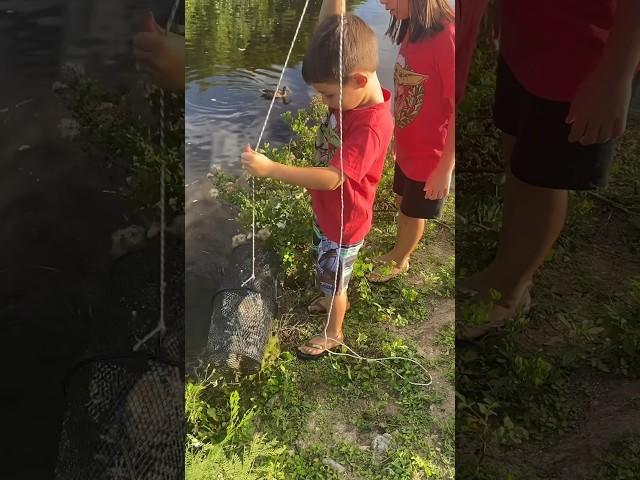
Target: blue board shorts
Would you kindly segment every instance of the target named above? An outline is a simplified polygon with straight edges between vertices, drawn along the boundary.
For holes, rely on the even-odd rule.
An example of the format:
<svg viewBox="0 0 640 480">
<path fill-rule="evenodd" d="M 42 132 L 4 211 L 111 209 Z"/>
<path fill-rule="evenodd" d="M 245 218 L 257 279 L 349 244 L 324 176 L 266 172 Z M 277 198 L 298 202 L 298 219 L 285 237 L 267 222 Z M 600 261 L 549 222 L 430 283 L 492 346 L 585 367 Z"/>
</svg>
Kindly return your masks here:
<svg viewBox="0 0 640 480">
<path fill-rule="evenodd" d="M 338 243 L 329 239 L 323 234 L 314 217 L 313 226 L 313 253 L 316 260 L 316 286 L 327 296 L 333 296 L 336 280 L 336 271 L 338 275 L 338 282 L 336 292 L 337 296 L 347 290 L 348 286 L 357 257 L 359 251 L 363 245 L 364 241 L 354 244 L 343 244 L 341 251 Z M 340 257 L 338 260 L 338 252 L 340 249 Z"/>
</svg>

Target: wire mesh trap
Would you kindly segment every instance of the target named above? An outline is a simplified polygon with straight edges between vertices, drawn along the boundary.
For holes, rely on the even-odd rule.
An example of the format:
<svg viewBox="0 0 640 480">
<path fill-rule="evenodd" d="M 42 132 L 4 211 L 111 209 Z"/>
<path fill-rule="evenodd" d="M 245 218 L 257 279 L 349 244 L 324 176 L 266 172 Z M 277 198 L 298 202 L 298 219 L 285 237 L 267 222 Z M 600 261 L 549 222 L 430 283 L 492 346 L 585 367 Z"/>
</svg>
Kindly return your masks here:
<svg viewBox="0 0 640 480">
<path fill-rule="evenodd" d="M 276 288 L 276 276 L 271 256 L 262 251 L 256 253 L 256 264 L 255 279 L 246 287 L 238 287 L 245 280 L 250 277 L 252 269 L 251 248 L 248 244 L 235 248 L 231 256 L 231 271 L 226 273 L 222 288 L 213 296 L 211 321 L 205 356 L 205 360 L 215 367 L 232 370 L 244 374 L 252 374 L 260 370 L 267 343 L 271 334 L 273 320 L 277 313 Z"/>
<path fill-rule="evenodd" d="M 167 259 L 167 330 L 134 353 L 133 348 L 137 341 L 158 325 L 158 248 L 129 254 L 117 262 L 111 282 L 110 307 L 96 316 L 101 319 L 92 329 L 92 336 L 82 355 L 68 374 L 65 384 L 67 406 L 63 422 L 56 475 L 56 480 L 132 480 L 175 480 L 184 476 L 184 320 L 184 257 L 182 249 L 176 248 Z"/>
</svg>

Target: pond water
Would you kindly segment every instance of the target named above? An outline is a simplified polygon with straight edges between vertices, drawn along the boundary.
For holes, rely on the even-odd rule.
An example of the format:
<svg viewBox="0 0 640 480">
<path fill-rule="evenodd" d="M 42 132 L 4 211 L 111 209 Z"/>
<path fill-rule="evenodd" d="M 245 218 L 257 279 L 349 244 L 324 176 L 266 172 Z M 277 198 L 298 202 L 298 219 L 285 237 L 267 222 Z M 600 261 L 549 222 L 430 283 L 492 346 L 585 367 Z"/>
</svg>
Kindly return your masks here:
<svg viewBox="0 0 640 480">
<path fill-rule="evenodd" d="M 186 170 L 187 182 L 203 176 L 214 164 L 232 172 L 238 172 L 239 153 L 246 143 L 255 144 L 269 106 L 269 99 L 262 98 L 261 89 L 275 87 L 304 5 L 304 0 L 189 0 L 185 14 L 188 27 L 186 36 L 187 70 L 185 139 L 186 143 Z M 275 103 L 264 137 L 265 141 L 274 144 L 289 142 L 291 133 L 280 117 L 285 110 L 294 111 L 307 105 L 314 90 L 303 82 L 300 71 L 303 55 L 315 27 L 321 2 L 310 2 L 283 82 L 291 91 L 289 104 Z M 384 85 L 391 90 L 393 83 L 393 67 L 398 49 L 384 36 L 390 17 L 378 0 L 350 1 L 353 12 L 368 22 L 378 34 L 381 66 L 379 74 Z"/>
</svg>

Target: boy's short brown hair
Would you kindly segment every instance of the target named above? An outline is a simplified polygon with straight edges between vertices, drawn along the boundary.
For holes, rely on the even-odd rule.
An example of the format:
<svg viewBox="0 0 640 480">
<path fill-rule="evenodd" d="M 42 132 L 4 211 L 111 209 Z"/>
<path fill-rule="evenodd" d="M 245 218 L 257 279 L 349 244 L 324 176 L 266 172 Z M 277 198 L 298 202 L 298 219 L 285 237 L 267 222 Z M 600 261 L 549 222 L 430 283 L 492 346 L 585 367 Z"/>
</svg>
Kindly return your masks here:
<svg viewBox="0 0 640 480">
<path fill-rule="evenodd" d="M 339 77 L 340 15 L 335 15 L 326 19 L 319 25 L 312 38 L 303 60 L 302 69 L 302 76 L 306 83 L 339 83 Z M 378 47 L 376 35 L 369 25 L 359 17 L 351 14 L 345 14 L 344 19 L 343 64 L 343 82 L 352 73 L 357 70 L 376 72 L 378 65 Z"/>
</svg>

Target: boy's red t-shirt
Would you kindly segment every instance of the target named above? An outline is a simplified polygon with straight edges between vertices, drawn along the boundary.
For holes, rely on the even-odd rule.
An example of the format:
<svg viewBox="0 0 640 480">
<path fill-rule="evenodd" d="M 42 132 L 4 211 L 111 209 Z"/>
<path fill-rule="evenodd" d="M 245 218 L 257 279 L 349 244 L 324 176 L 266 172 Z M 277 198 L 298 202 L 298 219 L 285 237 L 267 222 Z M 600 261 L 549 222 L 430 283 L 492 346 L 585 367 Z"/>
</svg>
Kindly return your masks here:
<svg viewBox="0 0 640 480">
<path fill-rule="evenodd" d="M 358 243 L 364 239 L 372 226 L 373 208 L 377 186 L 381 179 L 388 147 L 393 133 L 393 122 L 390 106 L 391 93 L 383 88 L 384 102 L 373 106 L 343 112 L 343 172 L 345 177 L 343 185 L 344 195 L 344 211 L 342 245 Z M 325 236 L 335 242 L 340 242 L 341 216 L 341 198 L 340 187 L 333 191 L 311 190 L 312 206 L 318 225 Z M 332 166 L 340 170 L 340 159 L 339 112 L 330 111 L 325 122 L 318 130 L 314 165 L 321 167 Z"/>
<path fill-rule="evenodd" d="M 602 56 L 604 46 L 613 23 L 617 0 L 501 0 L 500 52 L 515 76 L 525 89 L 536 96 L 553 101 L 572 101 L 579 86 L 594 69 Z"/>
<path fill-rule="evenodd" d="M 425 182 L 436 167 L 442 155 L 448 131 L 449 120 L 453 112 L 455 95 L 455 25 L 447 24 L 443 30 L 432 37 L 416 43 L 409 42 L 406 37 L 401 45 L 395 68 L 395 124 L 396 160 L 405 175 L 412 180 Z"/>
</svg>

